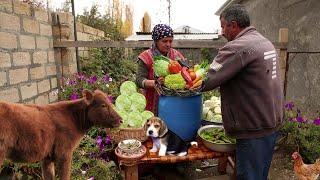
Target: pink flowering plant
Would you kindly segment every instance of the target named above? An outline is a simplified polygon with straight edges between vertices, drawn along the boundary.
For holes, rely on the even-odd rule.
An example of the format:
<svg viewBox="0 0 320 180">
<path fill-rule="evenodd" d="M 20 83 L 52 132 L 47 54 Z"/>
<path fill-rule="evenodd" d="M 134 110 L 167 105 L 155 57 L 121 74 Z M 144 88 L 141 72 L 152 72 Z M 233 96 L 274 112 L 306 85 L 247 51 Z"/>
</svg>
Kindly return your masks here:
<svg viewBox="0 0 320 180">
<path fill-rule="evenodd" d="M 320 132 L 320 119 L 319 117 L 312 119 L 308 118 L 304 116 L 301 110 L 292 102 L 288 102 L 285 106 L 285 120 L 282 131 L 285 132 L 287 136 L 286 141 L 287 146 L 291 152 L 294 150 L 299 150 L 303 157 L 305 157 L 307 162 L 314 162 L 316 158 L 319 158 L 320 150 L 319 142 Z"/>
<path fill-rule="evenodd" d="M 108 75 L 107 74 L 100 76 L 100 77 L 96 75 L 88 76 L 82 73 L 77 73 L 67 78 L 63 78 L 63 85 L 61 90 L 59 93 L 59 97 L 63 100 L 74 100 L 78 99 L 82 97 L 82 92 L 84 89 L 93 90 L 99 89 L 105 92 L 109 92 L 110 83 L 112 82 L 112 78 Z M 111 94 L 109 97 L 112 103 L 113 102 Z"/>
</svg>

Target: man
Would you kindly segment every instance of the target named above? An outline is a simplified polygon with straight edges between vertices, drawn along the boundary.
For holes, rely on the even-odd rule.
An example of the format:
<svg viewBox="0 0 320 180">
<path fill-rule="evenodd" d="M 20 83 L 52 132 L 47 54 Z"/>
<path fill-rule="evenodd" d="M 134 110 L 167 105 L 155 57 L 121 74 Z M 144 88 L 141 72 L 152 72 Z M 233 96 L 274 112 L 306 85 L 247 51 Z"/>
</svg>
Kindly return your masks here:
<svg viewBox="0 0 320 180">
<path fill-rule="evenodd" d="M 208 91 L 220 86 L 220 90 L 222 103 L 221 108 L 222 108 L 223 124 L 227 134 L 237 139 L 236 149 L 237 179 L 254 180 L 267 180 L 268 173 L 271 161 L 278 129 L 281 124 L 283 113 L 282 109 L 283 100 L 282 89 L 280 81 L 279 66 L 278 58 L 274 47 L 271 42 L 261 35 L 254 27 L 250 26 L 250 19 L 247 11 L 242 5 L 236 4 L 228 8 L 221 13 L 220 18 L 222 34 L 228 41 L 219 51 L 211 65 L 203 85 L 203 91 Z"/>
</svg>

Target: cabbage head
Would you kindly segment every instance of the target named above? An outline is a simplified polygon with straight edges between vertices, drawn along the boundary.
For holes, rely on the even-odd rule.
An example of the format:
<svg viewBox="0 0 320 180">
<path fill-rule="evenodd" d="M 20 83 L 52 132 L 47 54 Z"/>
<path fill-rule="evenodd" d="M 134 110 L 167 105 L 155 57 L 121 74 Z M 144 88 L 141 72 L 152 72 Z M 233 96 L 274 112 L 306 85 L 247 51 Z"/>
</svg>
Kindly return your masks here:
<svg viewBox="0 0 320 180">
<path fill-rule="evenodd" d="M 123 95 L 130 95 L 136 92 L 137 92 L 137 87 L 135 83 L 131 81 L 126 81 L 122 83 L 120 87 L 120 93 Z"/>
<path fill-rule="evenodd" d="M 172 74 L 168 75 L 165 77 L 164 84 L 167 88 L 175 90 L 181 90 L 185 89 L 186 83 L 184 79 L 180 73 L 176 74 Z"/>
<path fill-rule="evenodd" d="M 222 115 L 221 114 L 217 114 L 213 116 L 214 121 L 217 122 L 222 122 Z"/>
<path fill-rule="evenodd" d="M 140 112 L 144 111 L 144 110 L 146 106 L 146 100 L 145 96 L 137 92 L 135 93 L 133 93 L 130 97 L 129 95 L 129 99 L 130 99 L 132 104 L 131 105 L 131 111 L 135 111 L 135 110 Z"/>
<path fill-rule="evenodd" d="M 144 121 L 143 120 L 142 116 L 140 114 L 142 113 L 135 111 L 133 111 L 129 113 L 128 116 L 128 125 L 131 127 L 142 127 Z"/>
<path fill-rule="evenodd" d="M 130 110 L 131 106 L 131 99 L 130 101 L 129 96 L 121 94 L 121 95 L 118 96 L 115 101 L 116 108 L 120 110 L 126 111 Z"/>
<path fill-rule="evenodd" d="M 141 115 L 144 120 L 148 120 L 149 118 L 154 117 L 154 116 L 153 112 L 146 110 L 142 112 Z"/>
<path fill-rule="evenodd" d="M 168 75 L 169 73 L 168 68 L 169 62 L 164 60 L 158 60 L 154 62 L 154 71 L 156 76 L 159 77 L 164 77 Z"/>
<path fill-rule="evenodd" d="M 214 113 L 210 110 L 209 110 L 206 115 L 206 119 L 210 121 L 214 119 L 213 116 L 214 118 Z"/>
</svg>

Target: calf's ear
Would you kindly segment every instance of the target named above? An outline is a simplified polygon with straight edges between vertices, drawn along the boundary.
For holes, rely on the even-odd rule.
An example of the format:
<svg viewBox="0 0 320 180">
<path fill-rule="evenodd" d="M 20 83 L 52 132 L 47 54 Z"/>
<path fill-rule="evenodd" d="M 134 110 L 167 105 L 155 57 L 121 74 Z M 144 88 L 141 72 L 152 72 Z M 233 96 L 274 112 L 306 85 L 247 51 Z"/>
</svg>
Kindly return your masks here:
<svg viewBox="0 0 320 180">
<path fill-rule="evenodd" d="M 82 93 L 84 98 L 84 99 L 87 105 L 91 104 L 93 101 L 93 92 L 89 90 L 85 89 L 85 91 L 84 89 Z"/>
</svg>

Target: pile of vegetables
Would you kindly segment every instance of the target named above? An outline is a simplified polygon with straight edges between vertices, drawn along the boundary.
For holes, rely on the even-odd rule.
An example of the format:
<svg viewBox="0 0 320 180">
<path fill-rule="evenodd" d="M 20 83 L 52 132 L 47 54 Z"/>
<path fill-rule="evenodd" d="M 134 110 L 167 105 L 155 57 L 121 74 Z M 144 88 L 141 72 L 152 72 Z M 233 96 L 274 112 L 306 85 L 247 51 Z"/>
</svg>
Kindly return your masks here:
<svg viewBox="0 0 320 180">
<path fill-rule="evenodd" d="M 158 78 L 164 78 L 164 86 L 170 89 L 175 90 L 192 90 L 197 88 L 201 86 L 202 84 L 203 79 L 209 67 L 208 62 L 204 62 L 200 64 L 198 64 L 193 67 L 189 68 L 185 66 L 178 62 L 180 61 L 170 59 L 165 56 L 162 55 L 154 57 L 154 66 L 155 76 Z"/>
<path fill-rule="evenodd" d="M 144 95 L 140 93 L 137 92 L 137 88 L 135 83 L 131 81 L 126 81 L 121 84 L 120 89 L 120 95 L 116 98 L 115 103 L 115 108 L 118 113 L 122 118 L 123 123 L 122 123 L 120 127 L 133 127 L 135 128 L 142 127 L 146 121 L 148 119 L 154 116 L 154 114 L 150 111 L 145 110 L 146 104 L 146 99 Z"/>
<path fill-rule="evenodd" d="M 208 121 L 220 123 L 222 122 L 221 107 L 221 101 L 220 97 L 214 96 L 211 97 L 211 98 L 205 101 L 204 100 L 203 107 L 202 118 Z"/>
<path fill-rule="evenodd" d="M 201 132 L 200 137 L 206 140 L 216 144 L 235 144 L 236 142 L 236 140 L 227 136 L 226 135 L 223 128 L 209 128 L 211 129 L 207 129 Z"/>
</svg>

